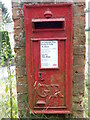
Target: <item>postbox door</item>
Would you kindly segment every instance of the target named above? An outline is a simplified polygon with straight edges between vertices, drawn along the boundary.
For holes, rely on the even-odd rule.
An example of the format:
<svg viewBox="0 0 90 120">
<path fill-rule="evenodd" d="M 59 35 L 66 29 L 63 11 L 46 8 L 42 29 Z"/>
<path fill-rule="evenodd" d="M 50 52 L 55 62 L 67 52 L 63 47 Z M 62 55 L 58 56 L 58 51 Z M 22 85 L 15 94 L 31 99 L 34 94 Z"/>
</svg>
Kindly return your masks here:
<svg viewBox="0 0 90 120">
<path fill-rule="evenodd" d="M 33 83 L 34 89 L 34 99 L 33 97 L 34 105 L 34 109 L 43 108 L 49 109 L 51 108 L 55 109 L 62 108 L 66 108 L 65 97 L 65 84 L 66 86 L 65 77 L 66 73 L 65 72 L 65 63 L 66 56 L 65 52 L 66 44 L 66 39 L 59 39 L 53 40 L 55 39 L 50 39 L 49 41 L 48 37 L 46 40 L 40 39 L 41 40 L 32 41 L 33 55 L 33 67 L 34 79 Z"/>
</svg>

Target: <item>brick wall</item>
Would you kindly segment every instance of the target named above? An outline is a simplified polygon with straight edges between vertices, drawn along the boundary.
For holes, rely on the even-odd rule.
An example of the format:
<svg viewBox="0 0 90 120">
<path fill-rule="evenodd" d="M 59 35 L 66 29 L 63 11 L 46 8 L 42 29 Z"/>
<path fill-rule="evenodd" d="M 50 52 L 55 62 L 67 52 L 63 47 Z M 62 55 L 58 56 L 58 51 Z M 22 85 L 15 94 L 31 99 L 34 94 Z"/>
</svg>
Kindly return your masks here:
<svg viewBox="0 0 90 120">
<path fill-rule="evenodd" d="M 84 113 L 83 103 L 84 91 L 85 73 L 85 15 L 84 10 L 85 4 L 83 3 L 75 3 L 73 9 L 73 112 L 74 116 L 81 117 L 83 117 Z"/>
<path fill-rule="evenodd" d="M 72 100 L 73 107 L 73 111 L 72 116 L 77 117 L 83 117 L 84 115 L 83 101 L 84 93 L 84 89 L 85 71 L 85 15 L 84 11 L 85 3 L 83 2 L 76 2 L 78 3 L 73 3 L 73 102 Z M 19 116 L 23 116 L 23 117 L 28 114 L 26 112 L 28 109 L 28 105 L 27 101 L 28 93 L 28 89 L 26 73 L 26 68 L 25 51 L 25 43 L 24 26 L 24 3 L 22 2 L 23 3 L 17 2 L 19 3 L 15 2 L 12 1 L 12 7 L 14 26 L 14 30 L 15 48 L 15 52 L 16 70 L 17 89 L 18 102 L 18 106 Z M 30 2 L 36 2 L 39 0 L 33 0 Z M 51 0 L 49 2 L 53 2 L 56 0 Z M 43 0 L 45 3 L 45 1 L 47 2 L 49 1 L 47 0 Z M 57 0 L 59 1 L 61 0 Z M 40 3 L 40 0 L 39 1 Z"/>
</svg>

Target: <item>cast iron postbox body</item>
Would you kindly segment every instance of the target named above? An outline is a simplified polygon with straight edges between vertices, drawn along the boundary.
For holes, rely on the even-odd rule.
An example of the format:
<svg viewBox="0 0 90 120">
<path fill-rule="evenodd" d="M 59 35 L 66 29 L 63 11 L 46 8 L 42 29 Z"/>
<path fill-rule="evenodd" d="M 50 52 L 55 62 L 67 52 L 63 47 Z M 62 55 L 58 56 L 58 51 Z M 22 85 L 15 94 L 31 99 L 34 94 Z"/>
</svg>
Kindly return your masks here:
<svg viewBox="0 0 90 120">
<path fill-rule="evenodd" d="M 72 4 L 68 3 L 70 4 L 48 4 L 42 5 L 44 4 L 38 5 L 25 5 L 24 8 L 25 29 L 25 33 L 26 51 L 26 67 L 27 71 L 28 89 L 28 93 L 29 111 L 31 108 L 33 112 L 41 114 L 41 113 L 48 114 L 70 114 L 72 110 Z"/>
</svg>

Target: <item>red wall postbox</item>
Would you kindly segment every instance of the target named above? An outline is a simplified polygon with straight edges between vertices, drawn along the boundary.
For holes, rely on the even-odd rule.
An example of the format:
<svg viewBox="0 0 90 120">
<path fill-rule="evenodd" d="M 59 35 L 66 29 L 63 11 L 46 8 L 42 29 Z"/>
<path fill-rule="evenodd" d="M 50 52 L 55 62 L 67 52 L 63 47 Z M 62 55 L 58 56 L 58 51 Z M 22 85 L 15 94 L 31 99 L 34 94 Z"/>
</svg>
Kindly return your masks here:
<svg viewBox="0 0 90 120">
<path fill-rule="evenodd" d="M 28 94 L 29 110 L 32 109 L 32 111 L 38 114 L 44 113 L 45 114 L 70 114 L 72 111 L 72 24 L 72 4 L 70 3 L 65 4 L 67 3 L 63 4 L 53 4 L 25 5 L 24 8 L 25 29 L 25 33 L 26 51 L 26 67 L 27 71 L 28 89 Z"/>
</svg>

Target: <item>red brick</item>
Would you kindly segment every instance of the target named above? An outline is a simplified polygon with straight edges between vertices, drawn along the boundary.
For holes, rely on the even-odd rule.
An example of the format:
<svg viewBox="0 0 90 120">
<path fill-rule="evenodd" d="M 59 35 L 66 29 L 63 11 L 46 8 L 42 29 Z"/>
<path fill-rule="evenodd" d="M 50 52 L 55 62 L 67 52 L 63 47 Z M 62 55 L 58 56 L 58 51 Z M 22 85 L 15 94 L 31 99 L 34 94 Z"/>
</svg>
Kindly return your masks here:
<svg viewBox="0 0 90 120">
<path fill-rule="evenodd" d="M 15 59 L 16 67 L 21 66 L 26 67 L 26 57 L 24 56 L 16 56 Z"/>
<path fill-rule="evenodd" d="M 81 34 L 79 37 L 75 36 L 73 40 L 73 44 L 76 45 L 85 45 L 86 41 L 85 36 L 81 36 Z M 82 29 L 83 29 L 83 28 L 82 27 Z"/>
<path fill-rule="evenodd" d="M 83 34 L 84 36 L 85 34 L 85 29 L 83 28 L 76 28 L 75 26 L 74 32 L 74 36 L 78 36 L 79 34 L 79 36 Z"/>
<path fill-rule="evenodd" d="M 82 94 L 77 94 L 77 95 L 73 97 L 73 102 L 75 103 L 79 103 L 83 102 L 83 98 Z"/>
<path fill-rule="evenodd" d="M 74 26 L 79 25 L 81 26 L 82 24 L 82 26 L 85 25 L 85 16 L 77 15 L 73 17 Z"/>
<path fill-rule="evenodd" d="M 21 28 L 17 28 L 15 29 L 14 30 L 14 36 L 19 36 L 23 33 L 23 29 Z"/>
<path fill-rule="evenodd" d="M 85 65 L 85 55 L 73 55 L 73 63 L 74 67 L 76 65 Z"/>
<path fill-rule="evenodd" d="M 22 93 L 24 94 L 17 94 L 18 103 L 19 102 L 23 102 L 27 100 L 28 100 L 28 94 L 26 93 Z M 22 99 L 21 100 L 21 98 L 22 98 Z"/>
<path fill-rule="evenodd" d="M 81 34 L 85 35 L 85 27 L 78 24 L 78 26 L 77 24 L 74 28 L 74 32 L 73 30 L 74 33 L 74 36 L 83 35 Z M 85 39 L 84 38 L 84 40 L 85 40 Z"/>
<path fill-rule="evenodd" d="M 73 106 L 74 110 L 79 111 L 80 111 L 84 110 L 82 101 L 81 103 L 74 103 Z"/>
<path fill-rule="evenodd" d="M 17 18 L 19 19 L 15 19 L 14 22 L 14 28 L 22 28 L 22 18 Z"/>
<path fill-rule="evenodd" d="M 85 71 L 85 66 L 83 65 L 84 66 L 79 65 L 75 65 L 74 67 L 73 65 L 73 73 L 83 74 Z"/>
<path fill-rule="evenodd" d="M 82 94 L 84 95 L 84 89 L 85 85 L 84 87 L 84 81 L 85 77 L 83 76 L 81 75 L 83 74 L 78 74 L 78 75 L 74 75 L 74 79 L 73 82 L 74 80 L 73 89 L 73 95 Z M 77 76 L 77 78 L 75 77 Z"/>
<path fill-rule="evenodd" d="M 76 54 L 82 55 L 83 53 L 85 56 L 85 46 L 83 45 L 76 45 L 78 46 L 74 46 L 73 48 L 73 52 L 74 56 Z"/>
<path fill-rule="evenodd" d="M 16 56 L 23 56 L 21 57 L 25 56 L 25 48 L 23 47 L 19 48 L 15 48 L 14 50 L 16 54 Z"/>
<path fill-rule="evenodd" d="M 27 84 L 23 85 L 17 85 L 17 93 L 28 93 L 27 90 L 28 92 L 27 88 Z"/>
<path fill-rule="evenodd" d="M 18 66 L 20 67 L 16 67 L 16 75 L 17 77 L 21 77 L 26 76 L 26 68 L 24 67 Z"/>
<path fill-rule="evenodd" d="M 17 77 L 17 84 L 27 84 L 27 77 L 25 76 L 23 77 Z"/>
<path fill-rule="evenodd" d="M 19 18 L 23 16 L 23 12 L 22 8 L 18 7 L 14 7 L 16 8 L 12 8 L 12 15 L 13 19 L 15 19 Z"/>
<path fill-rule="evenodd" d="M 73 10 L 74 11 L 74 15 L 77 14 L 84 14 L 85 13 L 84 10 L 85 6 L 84 5 L 78 6 L 80 5 L 76 5 Z"/>
<path fill-rule="evenodd" d="M 15 42 L 15 47 L 13 48 L 18 48 L 25 47 L 25 38 L 22 37 L 24 36 L 19 37 L 21 36 L 17 36 Z"/>
<path fill-rule="evenodd" d="M 85 74 L 84 73 L 82 74 L 75 74 L 74 72 L 73 79 L 74 83 L 82 83 L 85 79 Z"/>
<path fill-rule="evenodd" d="M 84 94 L 84 84 L 79 84 L 81 85 L 74 85 L 73 90 L 73 94 L 76 95 L 79 93 L 83 94 L 82 93 Z"/>
</svg>

